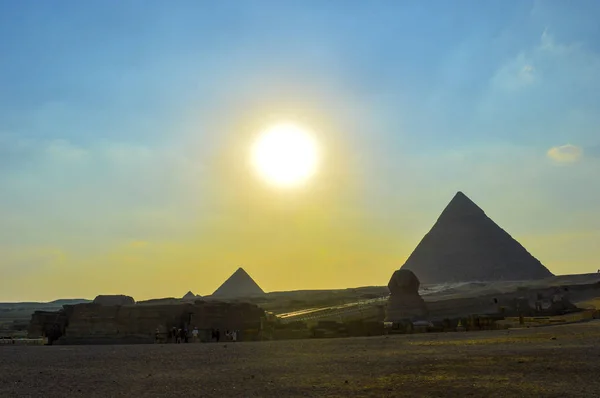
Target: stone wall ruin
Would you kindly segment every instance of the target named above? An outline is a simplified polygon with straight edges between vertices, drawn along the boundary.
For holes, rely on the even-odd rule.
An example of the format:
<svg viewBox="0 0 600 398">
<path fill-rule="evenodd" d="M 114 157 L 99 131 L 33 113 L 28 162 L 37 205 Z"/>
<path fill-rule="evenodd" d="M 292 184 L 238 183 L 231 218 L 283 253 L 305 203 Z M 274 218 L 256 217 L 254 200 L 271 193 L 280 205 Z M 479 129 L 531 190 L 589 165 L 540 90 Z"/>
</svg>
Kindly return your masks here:
<svg viewBox="0 0 600 398">
<path fill-rule="evenodd" d="M 156 329 L 164 333 L 174 328 L 186 328 L 190 330 L 195 327 L 201 330 L 219 329 L 223 331 L 228 330 L 241 330 L 245 340 L 257 339 L 266 312 L 255 305 L 246 303 L 230 303 L 197 301 L 193 303 L 154 305 L 103 305 L 94 303 L 63 306 L 62 310 L 55 312 L 37 312 L 32 316 L 29 329 L 29 338 L 48 336 L 49 331 L 57 327 L 62 331 L 58 344 L 145 343 L 154 343 Z"/>
</svg>

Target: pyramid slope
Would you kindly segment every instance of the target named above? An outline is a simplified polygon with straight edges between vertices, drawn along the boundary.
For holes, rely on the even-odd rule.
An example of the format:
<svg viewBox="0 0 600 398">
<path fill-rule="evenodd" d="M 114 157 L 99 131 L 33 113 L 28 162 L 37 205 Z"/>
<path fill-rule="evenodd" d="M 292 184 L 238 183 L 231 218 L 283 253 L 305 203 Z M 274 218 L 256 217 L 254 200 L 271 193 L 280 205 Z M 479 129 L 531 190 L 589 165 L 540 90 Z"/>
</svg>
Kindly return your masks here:
<svg viewBox="0 0 600 398">
<path fill-rule="evenodd" d="M 213 294 L 213 296 L 227 298 L 231 298 L 246 297 L 265 294 L 264 292 L 243 268 L 239 267 Z"/>
<path fill-rule="evenodd" d="M 193 300 L 197 298 L 199 297 L 193 293 L 194 292 L 188 291 L 182 298 L 182 300 Z"/>
<path fill-rule="evenodd" d="M 486 215 L 484 211 L 461 192 L 458 192 L 444 210 L 432 228 L 423 238 L 406 262 L 401 268 L 412 270 L 423 284 L 474 281 L 523 280 L 540 279 L 554 275 L 534 257 L 518 242 Z"/>
</svg>

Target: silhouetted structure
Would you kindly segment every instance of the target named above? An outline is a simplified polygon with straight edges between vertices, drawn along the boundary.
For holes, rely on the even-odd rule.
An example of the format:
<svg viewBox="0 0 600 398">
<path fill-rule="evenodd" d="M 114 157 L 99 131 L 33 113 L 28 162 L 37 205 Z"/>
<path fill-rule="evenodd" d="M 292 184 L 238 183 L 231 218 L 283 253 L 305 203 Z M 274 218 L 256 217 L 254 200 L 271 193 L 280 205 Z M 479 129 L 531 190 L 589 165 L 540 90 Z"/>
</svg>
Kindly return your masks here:
<svg viewBox="0 0 600 398">
<path fill-rule="evenodd" d="M 104 305 L 92 303 L 87 304 L 65 305 L 63 309 L 56 311 L 37 311 L 32 315 L 28 330 L 28 336 L 34 338 L 45 336 L 53 341 L 58 339 L 58 344 L 114 344 L 155 343 L 161 336 L 168 337 L 168 331 L 184 331 L 192 327 L 199 328 L 201 340 L 208 341 L 210 329 L 227 329 L 240 330 L 244 340 L 257 340 L 261 338 L 261 329 L 266 317 L 265 311 L 254 304 L 246 303 L 231 303 L 215 301 L 206 302 L 197 300 L 193 303 L 146 305 L 135 304 L 129 305 Z M 179 333 L 179 337 L 185 341 L 185 335 Z M 175 340 L 178 336 L 172 333 L 170 337 Z"/>
<path fill-rule="evenodd" d="M 182 297 L 182 301 L 194 301 L 201 298 L 200 296 L 194 294 L 193 292 L 189 291 Z"/>
<path fill-rule="evenodd" d="M 243 268 L 239 267 L 213 294 L 214 297 L 225 298 L 234 298 L 255 296 L 264 294 L 263 290 L 258 285 Z"/>
<path fill-rule="evenodd" d="M 535 258 L 520 244 L 494 222 L 474 203 L 463 192 L 458 192 L 442 213 L 433 227 L 425 236 L 405 263 L 401 268 L 407 270 L 411 270 L 417 275 L 421 282 L 426 284 L 468 281 L 519 280 L 540 279 L 554 275 Z"/>
<path fill-rule="evenodd" d="M 385 322 L 398 322 L 406 320 L 422 320 L 427 314 L 427 309 L 424 301 L 418 292 L 420 284 L 419 280 L 412 271 L 401 269 L 394 272 L 388 284 L 388 288 L 391 294 L 388 300 Z"/>
<path fill-rule="evenodd" d="M 98 295 L 93 301 L 94 304 L 109 305 L 130 305 L 135 304 L 135 300 L 131 296 L 121 295 Z"/>
</svg>

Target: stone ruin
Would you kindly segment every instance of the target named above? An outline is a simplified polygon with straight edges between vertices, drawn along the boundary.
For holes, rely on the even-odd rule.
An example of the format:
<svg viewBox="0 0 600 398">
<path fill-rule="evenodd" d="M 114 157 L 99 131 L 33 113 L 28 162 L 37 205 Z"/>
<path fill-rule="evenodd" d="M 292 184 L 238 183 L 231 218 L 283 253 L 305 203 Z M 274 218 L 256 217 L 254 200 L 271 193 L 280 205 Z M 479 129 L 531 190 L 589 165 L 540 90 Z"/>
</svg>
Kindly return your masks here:
<svg viewBox="0 0 600 398">
<path fill-rule="evenodd" d="M 539 289 L 531 292 L 527 295 L 522 295 L 501 301 L 495 300 L 499 305 L 499 311 L 508 316 L 554 316 L 579 311 L 579 309 L 568 297 L 568 288 L 552 287 L 554 288 Z"/>
<path fill-rule="evenodd" d="M 58 311 L 35 311 L 32 315 L 28 328 L 28 338 L 47 337 L 50 344 L 59 338 L 64 335 L 67 322 L 67 314 L 63 309 Z"/>
<path fill-rule="evenodd" d="M 173 328 L 189 328 L 198 327 L 202 334 L 210 336 L 210 329 L 239 330 L 244 340 L 258 339 L 266 316 L 264 310 L 253 304 L 245 303 L 206 302 L 198 300 L 193 303 L 161 304 L 104 305 L 96 303 L 65 305 L 60 311 L 36 311 L 32 316 L 28 331 L 29 338 L 45 336 L 62 344 L 87 344 L 150 343 L 154 342 L 156 330 L 164 334 Z"/>
<path fill-rule="evenodd" d="M 414 273 L 409 270 L 401 269 L 394 272 L 388 284 L 388 288 L 391 294 L 388 300 L 385 322 L 399 322 L 407 320 L 421 320 L 427 316 L 427 308 L 423 299 L 419 294 L 420 282 Z"/>
<path fill-rule="evenodd" d="M 511 281 L 540 279 L 553 276 L 551 272 L 534 257 L 518 242 L 486 215 L 484 211 L 459 191 L 444 210 L 431 230 L 427 233 L 401 268 L 413 271 L 423 283 L 430 284 L 457 282 L 507 280 Z"/>
<path fill-rule="evenodd" d="M 98 295 L 93 301 L 94 304 L 109 305 L 130 305 L 135 304 L 135 300 L 131 296 L 121 295 Z"/>
</svg>

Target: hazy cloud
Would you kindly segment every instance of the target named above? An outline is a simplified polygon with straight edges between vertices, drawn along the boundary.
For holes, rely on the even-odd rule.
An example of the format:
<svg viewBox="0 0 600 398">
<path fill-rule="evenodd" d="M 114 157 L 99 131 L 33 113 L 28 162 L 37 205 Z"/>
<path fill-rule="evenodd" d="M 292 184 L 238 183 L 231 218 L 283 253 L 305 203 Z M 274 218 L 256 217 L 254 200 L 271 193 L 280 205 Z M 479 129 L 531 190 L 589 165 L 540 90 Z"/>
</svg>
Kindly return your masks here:
<svg viewBox="0 0 600 398">
<path fill-rule="evenodd" d="M 64 139 L 52 140 L 27 140 L 5 134 L 0 137 L 0 156 L 0 175 L 0 241 L 40 245 L 47 244 L 66 245 L 69 250 L 84 246 L 100 246 L 117 241 L 123 242 L 130 248 L 144 248 L 143 239 L 151 240 L 184 233 L 197 225 L 194 217 L 212 203 L 208 199 L 205 168 L 201 151 L 195 151 L 198 155 L 196 159 L 174 146 L 154 146 L 116 142 L 102 142 L 79 145 Z M 74 238 L 91 225 L 85 239 Z M 46 226 L 61 225 L 48 234 Z M 144 236 L 136 239 L 141 230 Z"/>
<path fill-rule="evenodd" d="M 526 75 L 533 74 L 535 70 L 535 69 L 532 65 L 526 64 L 521 71 L 521 73 Z"/>
<path fill-rule="evenodd" d="M 526 53 L 521 53 L 515 58 L 500 68 L 496 73 L 492 79 L 492 86 L 498 89 L 512 91 L 517 90 L 535 83 L 537 78 L 535 68 L 530 57 Z"/>
<path fill-rule="evenodd" d="M 558 55 L 566 55 L 572 52 L 581 50 L 581 45 L 578 43 L 573 43 L 565 44 L 556 42 L 553 35 L 550 34 L 546 28 L 542 34 L 540 40 L 539 50 L 551 53 Z"/>
<path fill-rule="evenodd" d="M 594 157 L 600 157 L 600 144 L 596 145 L 594 145 L 586 148 L 586 154 L 588 154 Z"/>
<path fill-rule="evenodd" d="M 74 145 L 70 142 L 66 140 L 55 140 L 50 142 L 46 145 L 45 150 L 46 154 L 51 157 L 55 160 L 62 161 L 80 161 L 85 159 L 89 154 L 87 150 L 80 147 Z"/>
<path fill-rule="evenodd" d="M 143 248 L 147 246 L 148 246 L 149 242 L 140 240 L 136 240 L 129 243 L 129 247 L 134 248 Z"/>
<path fill-rule="evenodd" d="M 580 42 L 559 42 L 546 28 L 542 33 L 537 44 L 532 47 L 522 49 L 506 62 L 499 67 L 491 80 L 491 87 L 503 91 L 512 91 L 526 87 L 534 83 L 551 82 L 555 90 L 565 90 L 577 83 L 597 84 L 597 71 L 600 66 L 600 56 L 591 49 L 587 48 Z M 544 87 L 544 84 L 536 84 L 536 86 Z"/>
<path fill-rule="evenodd" d="M 67 260 L 67 255 L 63 250 L 55 247 L 43 246 L 0 246 L 0 269 L 3 269 L 4 276 L 13 277 L 24 275 L 31 275 L 32 273 L 55 267 L 64 264 Z"/>
<path fill-rule="evenodd" d="M 579 147 L 571 144 L 565 144 L 567 145 L 558 146 L 550 148 L 547 153 L 547 156 L 554 161 L 560 163 L 573 163 L 578 161 L 582 158 L 583 154 L 583 150 Z"/>
</svg>

